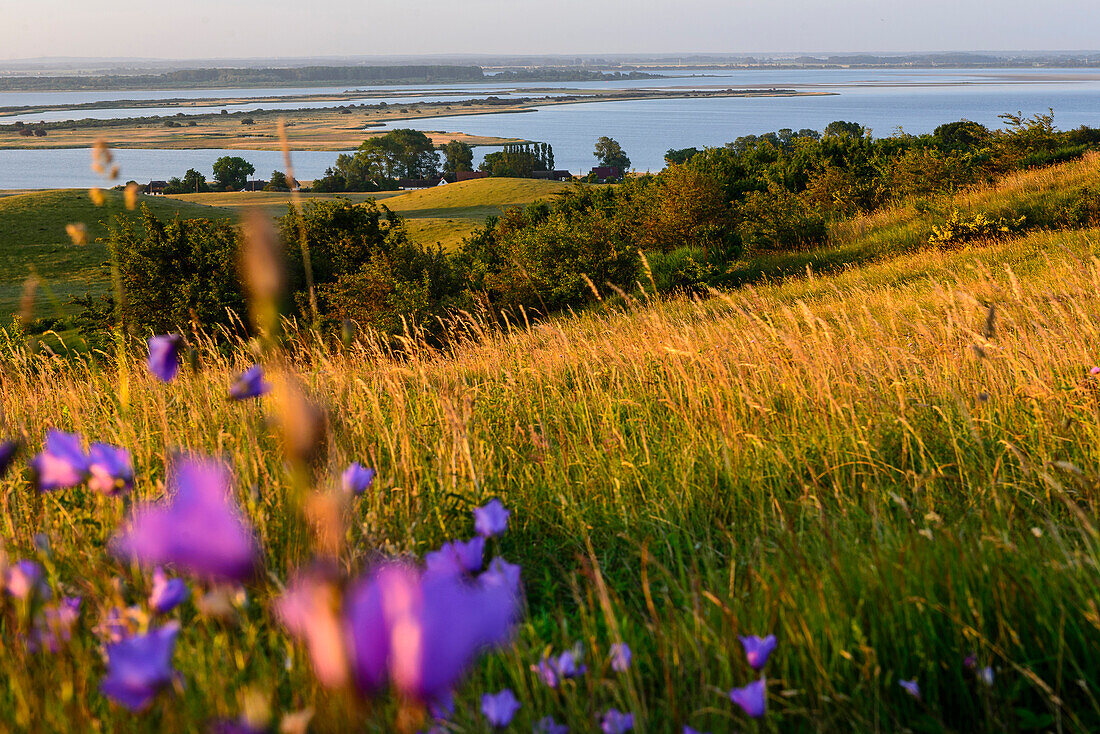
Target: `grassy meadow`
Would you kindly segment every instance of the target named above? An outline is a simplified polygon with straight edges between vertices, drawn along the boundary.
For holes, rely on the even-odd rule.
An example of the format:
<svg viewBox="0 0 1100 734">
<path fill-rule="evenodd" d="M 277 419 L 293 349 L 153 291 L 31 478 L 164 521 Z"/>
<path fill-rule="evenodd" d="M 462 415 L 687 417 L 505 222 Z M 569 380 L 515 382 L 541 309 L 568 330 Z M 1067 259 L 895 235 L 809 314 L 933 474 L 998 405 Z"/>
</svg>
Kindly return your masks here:
<svg viewBox="0 0 1100 734">
<path fill-rule="evenodd" d="M 1100 230 L 1037 231 L 948 250 L 924 246 L 934 217 L 958 204 L 983 210 L 1057 206 L 1059 191 L 1096 180 L 1096 157 L 1079 163 L 1017 175 L 991 189 L 931 202 L 910 202 L 835 229 L 834 248 L 745 263 L 740 287 L 702 297 L 624 298 L 610 293 L 585 313 L 494 330 L 471 316 L 461 327 L 468 338 L 434 349 L 411 335 L 399 354 L 366 337 L 350 346 L 324 346 L 302 333 L 263 359 L 273 373 L 291 372 L 328 417 L 328 438 L 312 486 L 331 487 L 352 460 L 377 469 L 378 480 L 355 504 L 343 534 L 342 569 L 361 569 L 379 554 L 421 556 L 448 539 L 470 536 L 470 509 L 498 496 L 513 512 L 509 532 L 494 542 L 501 555 L 522 566 L 527 611 L 513 645 L 484 659 L 459 690 L 448 732 L 488 731 L 478 709 L 480 694 L 510 687 L 523 703 L 510 730 L 526 731 L 547 714 L 576 732 L 598 731 L 600 714 L 611 707 L 634 712 L 636 732 L 729 731 L 1093 731 L 1100 727 L 1100 627 L 1097 504 L 1100 499 L 1100 380 L 1088 372 L 1100 362 Z M 142 715 L 113 707 L 95 689 L 105 667 L 95 629 L 113 608 L 141 605 L 150 581 L 106 552 L 127 503 L 82 489 L 39 494 L 20 471 L 0 479 L 7 557 L 38 559 L 58 594 L 80 594 L 85 602 L 71 641 L 57 654 L 31 653 L 17 643 L 19 610 L 3 600 L 0 705 L 6 726 L 25 731 L 202 731 L 212 719 L 267 715 L 272 727 L 309 708 L 314 732 L 427 730 L 429 724 L 388 696 L 363 704 L 317 684 L 304 651 L 281 630 L 271 610 L 280 588 L 310 557 L 310 532 L 296 519 L 300 476 L 289 468 L 275 424 L 291 403 L 275 395 L 242 404 L 226 401 L 227 386 L 258 355 L 258 344 L 219 345 L 194 334 L 195 363 L 167 386 L 147 373 L 140 350 L 108 361 L 30 354 L 22 343 L 0 343 L 0 427 L 36 452 L 46 429 L 58 428 L 131 449 L 136 472 L 135 501 L 164 495 L 165 465 L 176 450 L 221 457 L 234 468 L 236 493 L 264 548 L 262 579 L 227 595 L 194 586 L 193 600 L 172 613 L 183 623 L 174 662 L 182 677 Z M 747 665 L 737 636 L 771 633 L 779 640 L 767 669 L 768 715 L 753 722 L 731 703 L 726 692 L 758 677 Z M 461 185 L 389 198 L 396 211 L 465 211 L 528 201 L 529 192 L 502 192 L 500 202 L 466 198 Z M 529 669 L 548 648 L 559 651 L 582 643 L 589 672 L 551 690 Z M 635 655 L 626 673 L 609 669 L 609 646 L 626 641 Z M 901 679 L 919 682 L 919 700 L 898 685 Z"/>
<path fill-rule="evenodd" d="M 35 294 L 34 315 L 55 317 L 71 315 L 70 296 L 105 293 L 111 280 L 105 266 L 107 225 L 118 215 L 127 213 L 120 192 L 105 192 L 106 204 L 98 208 L 83 189 L 0 194 L 0 319 L 6 326 L 20 307 L 28 277 L 37 277 L 40 285 Z M 378 200 L 406 218 L 411 240 L 452 249 L 490 217 L 510 207 L 525 205 L 566 190 L 570 184 L 523 179 L 480 179 L 421 191 L 325 194 L 302 194 L 303 200 L 344 198 L 353 201 Z M 290 194 L 275 192 L 238 192 L 139 197 L 139 205 L 147 205 L 160 219 L 184 218 L 226 219 L 238 217 L 256 208 L 274 217 L 285 214 L 291 201 Z M 85 223 L 87 230 L 87 245 L 74 245 L 66 231 L 67 223 Z"/>
</svg>

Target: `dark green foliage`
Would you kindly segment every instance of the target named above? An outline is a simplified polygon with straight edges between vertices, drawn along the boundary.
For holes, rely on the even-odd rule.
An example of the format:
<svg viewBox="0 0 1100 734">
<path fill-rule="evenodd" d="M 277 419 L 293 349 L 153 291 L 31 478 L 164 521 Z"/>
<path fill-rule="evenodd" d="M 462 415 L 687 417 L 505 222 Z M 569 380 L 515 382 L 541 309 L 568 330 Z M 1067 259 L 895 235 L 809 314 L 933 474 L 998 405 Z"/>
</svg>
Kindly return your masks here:
<svg viewBox="0 0 1100 734">
<path fill-rule="evenodd" d="M 551 145 L 540 143 L 507 144 L 503 150 L 488 154 L 480 165 L 478 169 L 496 177 L 528 178 L 535 171 L 552 171 L 554 166 L 553 151 Z"/>
<path fill-rule="evenodd" d="M 143 207 L 138 218 L 119 216 L 109 231 L 108 247 L 117 264 L 125 299 L 121 307 L 122 320 L 133 330 L 162 333 L 193 325 L 205 327 L 232 323 L 231 312 L 243 314 L 244 302 L 238 270 L 239 231 L 231 223 L 205 220 L 160 220 L 147 207 Z"/>
<path fill-rule="evenodd" d="M 446 173 L 454 173 L 460 171 L 473 171 L 473 148 L 462 141 L 452 140 L 441 148 L 445 159 L 443 170 Z"/>
<path fill-rule="evenodd" d="M 206 181 L 206 177 L 195 169 L 189 169 L 182 179 L 175 177 L 169 179 L 168 184 L 165 189 L 164 193 L 171 194 L 204 193 L 210 190 Z"/>
<path fill-rule="evenodd" d="M 270 179 L 264 190 L 267 191 L 289 191 L 292 187 L 291 183 L 287 178 L 286 174 L 277 170 L 272 172 Z"/>
<path fill-rule="evenodd" d="M 215 161 L 213 168 L 214 179 L 221 190 L 238 191 L 245 187 L 249 176 L 255 174 L 255 167 L 242 158 L 235 156 L 224 156 Z"/>
<path fill-rule="evenodd" d="M 327 170 L 325 176 L 314 184 L 313 190 L 320 192 L 391 190 L 397 188 L 396 183 L 401 178 L 419 179 L 437 176 L 439 168 L 439 156 L 430 139 L 424 133 L 409 129 L 397 129 L 380 136 L 372 137 L 363 142 L 354 155 L 340 154 L 334 167 Z"/>
<path fill-rule="evenodd" d="M 611 138 L 606 136 L 601 136 L 596 142 L 594 151 L 594 155 L 597 159 L 600 166 L 611 167 L 617 168 L 624 173 L 630 169 L 631 161 L 618 142 Z"/>
</svg>

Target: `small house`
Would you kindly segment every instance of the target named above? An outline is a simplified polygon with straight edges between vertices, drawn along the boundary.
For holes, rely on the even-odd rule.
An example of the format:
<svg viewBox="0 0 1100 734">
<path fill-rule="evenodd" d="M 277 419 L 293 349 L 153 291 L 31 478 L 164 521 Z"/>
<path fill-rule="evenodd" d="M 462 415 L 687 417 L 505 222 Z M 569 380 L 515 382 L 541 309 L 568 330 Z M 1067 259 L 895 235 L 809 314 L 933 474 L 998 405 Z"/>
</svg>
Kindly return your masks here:
<svg viewBox="0 0 1100 734">
<path fill-rule="evenodd" d="M 147 195 L 163 195 L 168 185 L 166 181 L 161 181 L 153 180 L 143 188 L 143 193 Z"/>
</svg>

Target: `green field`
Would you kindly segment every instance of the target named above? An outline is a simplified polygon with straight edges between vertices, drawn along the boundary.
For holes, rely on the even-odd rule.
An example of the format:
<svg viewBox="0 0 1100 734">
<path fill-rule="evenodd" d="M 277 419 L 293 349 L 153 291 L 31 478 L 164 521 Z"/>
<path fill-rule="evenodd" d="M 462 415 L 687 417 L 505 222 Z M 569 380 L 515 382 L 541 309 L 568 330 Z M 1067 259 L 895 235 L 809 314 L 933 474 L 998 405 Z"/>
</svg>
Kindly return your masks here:
<svg viewBox="0 0 1100 734">
<path fill-rule="evenodd" d="M 6 323 L 10 315 L 19 309 L 26 280 L 34 274 L 42 283 L 35 299 L 34 316 L 54 317 L 70 313 L 70 296 L 104 292 L 110 276 L 103 268 L 107 250 L 97 240 L 106 236 L 106 224 L 119 214 L 126 214 L 121 193 L 107 191 L 108 203 L 102 207 L 95 206 L 84 189 L 34 192 L 14 192 L 0 197 L 0 319 Z M 409 234 L 414 241 L 453 248 L 490 216 L 500 214 L 505 208 L 527 204 L 567 189 L 568 184 L 520 179 L 483 179 L 420 191 L 365 194 L 303 195 L 304 200 L 346 198 L 356 202 L 375 198 L 408 219 Z M 172 196 L 142 196 L 139 200 L 161 218 L 236 218 L 245 210 L 258 207 L 275 217 L 286 213 L 290 200 L 289 194 L 266 192 L 248 193 L 215 193 Z M 73 245 L 65 231 L 67 223 L 84 222 L 88 229 L 88 245 Z"/>
<path fill-rule="evenodd" d="M 96 241 L 107 235 L 107 225 L 114 217 L 127 212 L 120 192 L 106 192 L 107 202 L 100 208 L 94 204 L 85 190 L 57 190 L 19 193 L 0 197 L 0 317 L 6 325 L 10 315 L 18 309 L 27 279 L 34 276 L 42 282 L 35 299 L 34 315 L 51 317 L 68 312 L 69 296 L 103 292 L 110 275 L 102 267 L 107 257 L 105 245 Z M 176 201 L 161 197 L 142 197 L 139 201 L 162 218 L 225 218 L 235 215 L 231 210 Z M 86 224 L 88 244 L 75 246 L 66 232 L 66 225 L 77 222 Z"/>
<path fill-rule="evenodd" d="M 450 732 L 488 732 L 478 707 L 481 694 L 511 687 L 522 703 L 511 730 L 527 732 L 547 714 L 576 732 L 598 731 L 599 714 L 611 707 L 635 713 L 634 732 L 679 734 L 685 724 L 704 732 L 1084 732 L 1100 730 L 1100 380 L 1089 372 L 1100 360 L 1100 229 L 1043 230 L 946 249 L 928 247 L 929 227 L 954 206 L 990 212 L 1057 207 L 1073 188 L 1096 185 L 1096 159 L 1018 174 L 989 189 L 898 206 L 835 226 L 831 248 L 744 262 L 734 274 L 753 284 L 701 297 L 606 299 L 585 312 L 501 331 L 474 322 L 477 339 L 447 346 L 403 344 L 399 354 L 370 338 L 346 348 L 306 336 L 263 360 L 272 375 L 290 374 L 328 419 L 312 473 L 294 465 L 277 425 L 309 416 L 293 389 L 242 404 L 225 400 L 229 381 L 256 359 L 255 345 L 194 342 L 197 365 L 166 386 L 147 374 L 140 349 L 120 365 L 29 354 L 20 344 L 2 346 L 8 366 L 0 383 L 0 426 L 36 451 L 46 430 L 55 426 L 132 450 L 138 500 L 163 497 L 166 464 L 177 449 L 223 458 L 234 468 L 236 496 L 263 546 L 263 574 L 218 604 L 195 582 L 194 599 L 170 615 L 183 623 L 175 659 L 181 678 L 138 716 L 111 705 L 95 689 L 105 667 L 95 629 L 114 607 L 144 606 L 149 576 L 106 555 L 110 538 L 126 515 L 120 501 L 80 489 L 39 494 L 20 471 L 0 479 L 8 556 L 42 561 L 56 596 L 79 593 L 86 601 L 71 640 L 55 656 L 30 655 L 18 643 L 0 645 L 0 707 L 15 729 L 41 731 L 204 731 L 211 720 L 267 708 L 272 720 L 312 707 L 314 732 L 428 730 L 424 712 L 386 693 L 366 705 L 319 686 L 304 650 L 281 629 L 272 609 L 283 585 L 335 537 L 342 543 L 334 570 L 358 573 L 377 555 L 421 557 L 447 539 L 471 537 L 470 509 L 495 496 L 512 509 L 509 531 L 492 548 L 524 569 L 525 616 L 513 643 L 479 663 L 458 691 Z M 732 705 L 726 692 L 760 677 L 747 664 L 737 636 L 770 633 L 780 642 L 767 667 L 768 718 L 754 723 Z M 351 460 L 377 468 L 378 481 L 345 515 L 301 514 L 304 490 L 327 496 Z M 550 689 L 530 669 L 549 648 L 558 652 L 582 643 L 588 673 Z M 401 195 L 415 212 L 482 207 L 458 190 Z M 621 639 L 635 652 L 628 672 L 611 671 L 608 647 Z M 17 606 L 0 599 L 4 639 L 17 640 L 21 630 Z M 920 683 L 919 700 L 898 685 L 902 678 Z"/>
</svg>

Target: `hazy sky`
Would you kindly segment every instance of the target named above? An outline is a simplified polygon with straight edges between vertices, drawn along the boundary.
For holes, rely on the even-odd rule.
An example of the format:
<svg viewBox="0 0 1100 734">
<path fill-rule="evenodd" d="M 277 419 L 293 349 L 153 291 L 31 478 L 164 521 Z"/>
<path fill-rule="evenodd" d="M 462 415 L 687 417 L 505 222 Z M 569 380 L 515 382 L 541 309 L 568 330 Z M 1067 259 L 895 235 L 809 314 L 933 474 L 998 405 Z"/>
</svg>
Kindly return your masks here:
<svg viewBox="0 0 1100 734">
<path fill-rule="evenodd" d="M 0 58 L 67 56 L 192 58 L 445 53 L 585 53 L 706 51 L 710 52 L 970 50 L 979 49 L 1090 49 L 1099 46 L 1096 0 L 705 0 L 153 0 L 118 2 L 111 0 L 0 0 Z"/>
</svg>

